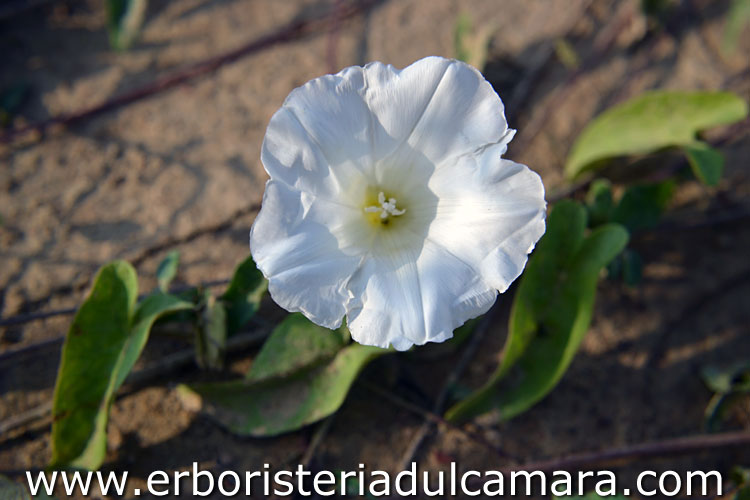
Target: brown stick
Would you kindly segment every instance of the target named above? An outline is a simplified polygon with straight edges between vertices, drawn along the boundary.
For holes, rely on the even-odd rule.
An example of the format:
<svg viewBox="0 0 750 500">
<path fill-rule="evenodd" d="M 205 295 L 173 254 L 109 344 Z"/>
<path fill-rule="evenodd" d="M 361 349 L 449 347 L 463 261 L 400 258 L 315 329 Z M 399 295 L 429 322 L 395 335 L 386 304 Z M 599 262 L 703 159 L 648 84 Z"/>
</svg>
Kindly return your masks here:
<svg viewBox="0 0 750 500">
<path fill-rule="evenodd" d="M 597 66 L 604 60 L 620 34 L 629 24 L 634 14 L 632 7 L 625 3 L 623 8 L 615 15 L 615 19 L 601 30 L 593 42 L 594 52 L 589 60 L 583 62 L 577 69 L 570 73 L 561 86 L 557 87 L 549 98 L 547 104 L 533 114 L 523 130 L 523 134 L 519 134 L 514 143 L 515 151 L 521 151 L 527 148 L 539 134 L 557 109 L 561 108 L 564 102 L 568 99 L 570 91 L 581 76 L 591 69 Z"/>
<path fill-rule="evenodd" d="M 507 474 L 514 471 L 540 471 L 545 472 L 563 470 L 567 471 L 586 468 L 599 467 L 606 465 L 621 464 L 641 459 L 682 455 L 732 447 L 750 446 L 750 430 L 724 433 L 683 437 L 647 443 L 641 443 L 624 447 L 592 452 L 588 452 L 514 466 L 510 466 L 499 469 L 500 473 Z"/>
<path fill-rule="evenodd" d="M 317 427 L 305 452 L 300 461 L 300 462 L 305 468 L 309 468 L 312 464 L 316 454 L 322 443 L 329 431 L 332 423 L 337 413 L 335 413 L 325 418 Z"/>
<path fill-rule="evenodd" d="M 421 416 L 425 419 L 439 425 L 443 425 L 458 432 L 478 444 L 483 446 L 501 458 L 505 459 L 514 458 L 499 447 L 493 444 L 480 434 L 464 428 L 458 425 L 448 421 L 438 414 L 430 411 L 412 403 L 382 388 L 375 384 L 364 381 L 359 383 L 369 390 L 379 395 L 393 404 L 413 413 Z"/>
<path fill-rule="evenodd" d="M 484 317 L 471 335 L 469 342 L 462 355 L 446 379 L 432 409 L 432 413 L 437 414 L 441 414 L 444 406 L 447 399 L 449 390 L 457 383 L 468 364 L 473 358 L 483 338 L 498 310 L 498 306 L 496 304 L 486 313 Z M 418 452 L 423 442 L 433 429 L 434 422 L 428 418 L 424 422 L 412 439 L 401 459 L 401 470 L 406 470 Z"/>
<path fill-rule="evenodd" d="M 177 86 L 202 75 L 210 73 L 227 64 L 233 63 L 242 58 L 278 44 L 294 41 L 312 33 L 330 28 L 332 18 L 340 22 L 361 13 L 382 0 L 360 0 L 362 1 L 338 8 L 332 13 L 300 21 L 294 21 L 274 32 L 251 41 L 242 46 L 219 55 L 208 58 L 184 69 L 158 79 L 151 83 L 105 101 L 97 105 L 70 113 L 64 113 L 36 123 L 0 134 L 0 143 L 7 144 L 30 133 L 42 133 L 51 127 L 57 125 L 70 125 L 116 109 L 147 97 L 152 96 Z"/>
</svg>

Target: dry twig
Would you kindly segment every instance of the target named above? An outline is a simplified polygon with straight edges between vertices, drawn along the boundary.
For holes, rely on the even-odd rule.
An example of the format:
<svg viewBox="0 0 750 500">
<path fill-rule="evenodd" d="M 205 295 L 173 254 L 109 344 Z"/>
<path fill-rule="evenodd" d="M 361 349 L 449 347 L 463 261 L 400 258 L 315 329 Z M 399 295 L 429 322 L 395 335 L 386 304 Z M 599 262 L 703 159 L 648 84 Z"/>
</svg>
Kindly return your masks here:
<svg viewBox="0 0 750 500">
<path fill-rule="evenodd" d="M 636 460 L 699 453 L 725 448 L 750 446 L 750 432 L 745 431 L 723 433 L 682 437 L 647 443 L 643 443 L 622 447 L 593 452 L 588 452 L 514 466 L 510 466 L 499 469 L 502 474 L 509 474 L 514 471 L 539 471 L 546 472 L 560 470 L 566 470 L 589 469 L 612 465 L 620 465 Z"/>
<path fill-rule="evenodd" d="M 442 412 L 450 390 L 457 383 L 465 369 L 473 358 L 479 346 L 494 318 L 497 313 L 498 306 L 494 305 L 484 317 L 470 337 L 469 342 L 458 362 L 454 366 L 446 379 L 438 396 L 433 406 L 432 413 L 440 415 Z M 433 429 L 434 423 L 429 417 L 423 423 L 417 431 L 404 453 L 400 462 L 402 470 L 406 470 L 419 451 L 420 446 Z"/>
<path fill-rule="evenodd" d="M 33 133 L 42 133 L 54 126 L 68 126 L 116 109 L 175 87 L 195 78 L 215 71 L 221 67 L 237 61 L 242 58 L 281 43 L 286 43 L 300 39 L 307 35 L 327 29 L 331 26 L 332 19 L 336 19 L 340 22 L 356 15 L 372 7 L 381 0 L 362 0 L 356 3 L 346 4 L 331 13 L 305 20 L 294 21 L 271 33 L 260 37 L 230 51 L 206 59 L 184 69 L 157 79 L 153 82 L 88 108 L 58 115 L 46 120 L 8 131 L 0 136 L 0 143 L 10 143 L 23 136 Z"/>
<path fill-rule="evenodd" d="M 513 457 L 499 447 L 493 444 L 480 434 L 469 430 L 461 426 L 448 421 L 438 414 L 430 411 L 412 403 L 370 382 L 361 382 L 361 384 L 369 390 L 379 395 L 393 404 L 413 413 L 421 416 L 425 419 L 439 425 L 442 425 L 458 432 L 478 444 L 486 448 L 499 457 L 505 459 L 513 459 Z"/>
</svg>

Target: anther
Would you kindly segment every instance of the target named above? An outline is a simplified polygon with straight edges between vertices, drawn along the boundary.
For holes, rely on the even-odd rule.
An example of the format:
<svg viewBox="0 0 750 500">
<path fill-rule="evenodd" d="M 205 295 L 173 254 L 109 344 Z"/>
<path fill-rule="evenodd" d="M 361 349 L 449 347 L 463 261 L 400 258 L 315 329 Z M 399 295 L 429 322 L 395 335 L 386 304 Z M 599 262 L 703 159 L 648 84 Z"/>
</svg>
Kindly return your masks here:
<svg viewBox="0 0 750 500">
<path fill-rule="evenodd" d="M 396 206 L 396 198 L 390 198 L 386 199 L 384 192 L 381 191 L 378 195 L 378 202 L 381 206 L 369 206 L 364 208 L 365 213 L 375 213 L 380 212 L 380 221 L 385 223 L 390 216 L 399 216 L 404 214 L 406 210 L 404 209 L 398 209 Z"/>
</svg>

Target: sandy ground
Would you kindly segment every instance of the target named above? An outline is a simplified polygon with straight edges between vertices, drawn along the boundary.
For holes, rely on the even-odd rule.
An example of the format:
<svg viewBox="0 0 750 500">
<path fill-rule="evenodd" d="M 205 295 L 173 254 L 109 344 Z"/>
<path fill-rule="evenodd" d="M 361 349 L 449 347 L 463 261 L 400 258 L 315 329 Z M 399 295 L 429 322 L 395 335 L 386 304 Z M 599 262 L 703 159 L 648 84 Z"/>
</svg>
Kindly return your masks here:
<svg viewBox="0 0 750 500">
<path fill-rule="evenodd" d="M 258 155 L 266 123 L 291 89 L 329 70 L 329 34 L 319 33 L 247 57 L 179 87 L 43 138 L 0 150 L 0 308 L 3 316 L 78 305 L 97 267 L 112 258 L 125 258 L 137 264 L 143 292 L 154 286 L 152 275 L 163 254 L 176 247 L 183 253 L 179 282 L 195 283 L 228 277 L 234 265 L 248 254 L 247 237 L 266 178 Z M 646 261 L 644 284 L 635 290 L 607 281 L 601 287 L 593 327 L 569 373 L 550 397 L 520 418 L 500 424 L 491 415 L 471 425 L 520 462 L 700 431 L 703 409 L 710 395 L 698 377 L 701 366 L 750 358 L 748 281 L 750 236 L 747 222 L 682 228 L 709 213 L 748 208 L 750 139 L 746 127 L 722 148 L 727 158 L 727 176 L 715 191 L 689 181 L 679 190 L 669 217 L 679 228 L 665 228 L 635 237 L 634 244 Z M 485 73 L 505 101 L 512 126 L 520 130 L 507 156 L 540 171 L 549 192 L 564 186 L 561 170 L 568 148 L 585 123 L 604 108 L 651 88 L 733 90 L 748 99 L 750 90 L 746 53 L 750 53 L 750 37 L 746 30 L 734 55 L 720 52 L 727 2 L 691 1 L 661 32 L 642 38 L 647 25 L 633 1 L 512 1 L 390 0 L 342 25 L 336 37 L 336 68 L 378 60 L 401 67 L 427 55 L 453 56 L 453 26 L 462 11 L 493 34 Z M 24 82 L 32 91 L 17 120 L 31 122 L 98 103 L 202 59 L 230 49 L 294 20 L 326 12 L 331 2 L 260 0 L 153 0 L 142 35 L 131 51 L 116 54 L 108 48 L 102 11 L 95 2 L 60 2 L 0 20 L 0 88 Z M 128 392 L 113 407 L 107 468 L 126 469 L 141 479 L 153 469 L 178 469 L 195 460 L 215 470 L 253 468 L 264 462 L 286 464 L 298 460 L 309 444 L 310 429 L 274 440 L 239 440 L 183 408 L 172 390 L 174 383 L 199 376 L 193 369 Z M 318 451 L 315 464 L 322 468 L 349 468 L 361 462 L 395 471 L 422 419 L 385 402 L 363 385 L 357 385 Z M 0 381 L 0 421 L 49 401 L 60 345 L 53 344 L 28 355 L 2 358 Z M 455 357 L 429 359 L 414 353 L 374 364 L 363 377 L 426 407 Z M 417 455 L 423 467 L 443 467 L 450 458 L 467 467 L 500 466 L 501 460 L 454 431 L 444 430 L 428 439 Z M 49 456 L 47 427 L 37 426 L 0 438 L 0 472 L 44 466 Z M 0 354 L 61 336 L 69 318 L 57 318 L 3 331 Z M 493 371 L 505 334 L 506 315 L 502 310 L 461 385 L 469 388 L 479 384 Z M 750 459 L 746 450 L 657 463 L 661 467 L 727 467 Z M 587 65 L 579 73 L 566 68 L 553 54 L 554 43 L 564 36 Z M 750 403 L 744 402 L 731 417 L 728 427 L 750 427 Z M 172 345 L 150 346 L 152 360 Z M 237 357 L 235 370 L 247 365 L 251 352 Z M 596 48 L 611 39 L 604 57 L 596 57 Z"/>
</svg>

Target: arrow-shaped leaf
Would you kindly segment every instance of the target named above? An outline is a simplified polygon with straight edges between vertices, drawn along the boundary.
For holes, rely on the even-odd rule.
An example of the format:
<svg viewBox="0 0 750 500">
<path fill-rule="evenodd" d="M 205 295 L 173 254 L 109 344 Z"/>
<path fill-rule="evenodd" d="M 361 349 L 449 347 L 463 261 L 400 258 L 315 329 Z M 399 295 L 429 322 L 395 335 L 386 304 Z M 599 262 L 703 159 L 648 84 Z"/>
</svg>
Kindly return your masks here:
<svg viewBox="0 0 750 500">
<path fill-rule="evenodd" d="M 590 324 L 598 276 L 602 268 L 623 249 L 628 239 L 627 231 L 618 224 L 601 225 L 585 237 L 586 216 L 584 208 L 575 202 L 565 201 L 555 206 L 548 219 L 547 231 L 530 260 L 514 299 L 509 326 L 509 335 L 500 365 L 486 385 L 448 411 L 447 418 L 458 421 L 498 407 L 502 417 L 508 419 L 524 411 L 547 395 L 563 376 L 574 356 Z M 501 384 L 512 367 L 518 367 L 520 374 L 520 381 L 510 388 Z"/>
<path fill-rule="evenodd" d="M 287 377 L 301 370 L 331 359 L 345 346 L 349 338 L 345 328 L 334 331 L 313 324 L 300 313 L 294 313 L 286 317 L 273 331 L 254 360 L 247 375 L 248 380 L 257 381 L 273 378 Z"/>
<path fill-rule="evenodd" d="M 268 284 L 252 258 L 248 257 L 236 268 L 229 286 L 221 298 L 226 304 L 228 334 L 230 335 L 240 330 L 258 310 L 261 300 L 267 289 Z"/>
<path fill-rule="evenodd" d="M 125 50 L 134 42 L 139 32 L 144 19 L 145 13 L 147 6 L 147 0 L 106 0 L 107 14 L 107 25 L 109 33 L 110 43 L 113 48 L 120 50 Z"/>
<path fill-rule="evenodd" d="M 653 91 L 642 95 L 606 111 L 591 121 L 581 133 L 571 149 L 565 165 L 565 173 L 570 178 L 575 178 L 585 171 L 593 169 L 604 164 L 606 160 L 619 156 L 650 153 L 663 148 L 690 145 L 694 143 L 699 132 L 715 126 L 734 123 L 746 117 L 748 112 L 747 103 L 739 97 L 729 92 L 709 92 Z"/>
<path fill-rule="evenodd" d="M 724 158 L 722 154 L 705 143 L 698 141 L 682 147 L 694 174 L 700 181 L 709 186 L 716 186 L 720 180 L 723 171 L 724 163 Z"/>
<path fill-rule="evenodd" d="M 93 470 L 101 466 L 106 450 L 106 427 L 111 403 L 117 390 L 122 384 L 138 358 L 145 344 L 152 324 L 160 315 L 193 307 L 171 295 L 159 294 L 149 296 L 136 308 L 137 276 L 131 265 L 122 261 L 116 261 L 103 267 L 96 276 L 92 290 L 74 318 L 64 343 L 53 403 L 52 448 L 51 467 L 72 467 Z"/>
<path fill-rule="evenodd" d="M 159 289 L 163 292 L 167 292 L 171 282 L 175 277 L 177 273 L 179 262 L 180 254 L 178 250 L 173 250 L 167 254 L 167 256 L 162 260 L 158 266 L 156 273 Z"/>
<path fill-rule="evenodd" d="M 368 362 L 390 351 L 383 349 L 355 344 L 343 348 L 329 363 L 298 372 L 290 377 L 266 379 L 261 381 L 241 380 L 227 382 L 207 383 L 180 386 L 178 390 L 180 395 L 194 406 L 197 400 L 202 410 L 232 432 L 237 434 L 261 437 L 277 435 L 292 431 L 325 418 L 339 409 L 358 374 Z"/>
</svg>

